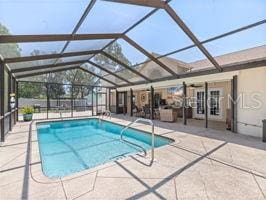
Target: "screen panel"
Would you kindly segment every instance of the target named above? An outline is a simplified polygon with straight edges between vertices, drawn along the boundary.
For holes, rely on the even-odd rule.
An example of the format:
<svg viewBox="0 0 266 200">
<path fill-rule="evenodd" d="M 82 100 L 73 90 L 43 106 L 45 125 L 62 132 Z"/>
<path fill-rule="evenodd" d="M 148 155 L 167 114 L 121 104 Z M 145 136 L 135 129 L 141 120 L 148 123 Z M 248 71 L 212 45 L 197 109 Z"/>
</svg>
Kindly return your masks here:
<svg viewBox="0 0 266 200">
<path fill-rule="evenodd" d="M 118 70 L 123 69 L 125 68 L 121 65 L 120 65 L 109 58 L 102 54 L 98 54 L 91 59 L 92 62 L 97 64 L 101 66 L 102 67 L 103 67 L 110 71 L 115 72 Z"/>
<path fill-rule="evenodd" d="M 9 33 L 14 35 L 49 34 L 56 34 L 71 33 L 77 23 L 82 15 L 85 9 L 89 2 L 87 0 L 71 1 L 56 0 L 52 1 L 38 1 L 20 0 L 18 1 L 1 1 L 0 12 L 0 22 L 7 28 Z"/>
<path fill-rule="evenodd" d="M 62 63 L 66 62 L 70 62 L 82 60 L 87 60 L 93 55 L 85 55 L 83 56 L 78 56 L 64 57 L 59 58 L 56 63 L 60 63 L 64 62 Z"/>
<path fill-rule="evenodd" d="M 116 58 L 120 61 L 130 66 L 135 65 L 144 61 L 148 60 L 148 58 L 143 54 L 123 39 L 119 39 L 112 43 L 111 45 L 104 49 L 104 51 L 110 55 L 111 55 Z"/>
<path fill-rule="evenodd" d="M 182 0 L 178 1 L 171 1 L 170 4 L 176 12 L 198 38 L 201 41 L 215 36 L 247 25 L 259 21 L 264 20 L 266 16 L 265 12 L 266 6 L 264 0 L 245 0 L 244 2 L 241 0 L 225 0 L 221 1 L 217 0 L 216 1 L 210 0 Z"/>
<path fill-rule="evenodd" d="M 180 52 L 169 55 L 168 57 L 174 61 L 177 72 L 177 73 L 181 73 L 186 71 L 199 69 L 208 68 L 214 68 L 213 64 L 208 60 L 205 56 L 197 47 L 193 47 L 193 48 L 188 49 Z M 162 60 L 163 60 L 163 58 L 159 59 Z"/>
<path fill-rule="evenodd" d="M 107 75 L 108 75 L 108 78 L 107 79 L 112 82 L 117 83 L 125 84 L 125 82 L 120 79 L 119 78 L 112 75 L 107 74 L 106 72 L 88 63 L 86 63 L 80 66 L 85 69 L 102 77 L 106 78 Z M 95 80 L 99 79 L 96 76 Z"/>
<path fill-rule="evenodd" d="M 76 66 L 78 65 L 69 65 L 67 66 L 57 67 L 53 69 L 53 67 L 52 67 L 45 69 L 39 69 L 28 71 L 23 72 L 19 72 L 15 73 L 15 76 L 25 75 L 37 72 L 43 72 L 50 73 L 50 72 L 54 74 L 55 73 L 60 74 L 60 77 L 59 75 L 58 77 L 58 81 L 60 81 L 60 83 L 64 82 L 66 80 L 65 77 L 61 76 L 62 75 L 64 74 L 65 76 L 65 71 L 57 72 L 52 72 L 55 70 L 59 70 L 63 69 L 68 70 L 68 69 Z M 38 81 L 45 82 L 46 82 L 46 79 L 39 78 L 41 79 Z M 26 79 L 30 81 L 34 80 L 36 79 L 33 79 L 31 80 L 31 77 L 29 77 Z M 40 77 L 42 77 L 41 75 Z M 49 83 L 49 80 L 48 81 Z"/>
<path fill-rule="evenodd" d="M 159 10 L 154 14 L 150 17 L 141 23 L 128 33 L 127 35 L 150 53 L 165 54 L 178 49 L 192 44 L 191 40 L 187 37 L 184 33 L 172 19 L 164 10 Z"/>
<path fill-rule="evenodd" d="M 266 55 L 266 24 L 265 24 L 235 34 L 204 44 L 204 45 L 209 51 L 212 55 L 217 56 L 217 62 L 222 65 L 234 62 L 238 62 L 260 58 L 265 57 Z"/>
<path fill-rule="evenodd" d="M 39 60 L 31 61 L 23 62 L 9 63 L 8 66 L 12 69 L 17 69 L 30 67 L 37 66 L 47 65 L 51 65 L 55 63 L 56 59 L 47 59 L 43 60 Z"/>
<path fill-rule="evenodd" d="M 97 1 L 92 9 L 79 29 L 77 33 L 121 33 L 131 26 L 143 17 L 153 9 L 151 8 L 144 7 L 138 6 L 125 4 L 115 3 L 104 1 Z"/>
<path fill-rule="evenodd" d="M 99 50 L 101 49 L 111 41 L 110 39 L 102 39 L 98 40 L 89 40 L 75 41 L 71 41 L 67 47 L 64 52 L 66 53 L 67 52 L 84 51 L 93 50 Z"/>
<path fill-rule="evenodd" d="M 4 43 L 0 44 L 0 54 L 5 58 L 9 58 L 23 56 L 27 56 L 42 55 L 49 54 L 60 53 L 65 43 L 64 41 L 60 42 L 56 41 L 58 42 L 40 42 L 20 43 Z"/>
</svg>

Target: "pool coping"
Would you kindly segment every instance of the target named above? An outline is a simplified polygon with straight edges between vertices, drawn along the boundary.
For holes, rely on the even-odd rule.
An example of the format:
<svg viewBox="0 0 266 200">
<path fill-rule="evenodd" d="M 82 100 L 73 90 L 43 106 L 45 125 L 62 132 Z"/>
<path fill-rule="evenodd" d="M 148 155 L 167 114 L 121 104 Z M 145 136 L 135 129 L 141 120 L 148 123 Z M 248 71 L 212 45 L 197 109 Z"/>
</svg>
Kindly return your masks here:
<svg viewBox="0 0 266 200">
<path fill-rule="evenodd" d="M 70 118 L 62 120 L 57 120 L 53 121 L 47 120 L 49 121 L 36 121 L 36 125 L 43 123 L 51 122 L 54 123 L 52 122 L 68 121 L 82 120 L 83 118 L 83 120 L 90 119 L 94 119 L 98 120 L 100 118 L 98 117 L 92 116 L 94 117 L 74 118 L 76 119 Z M 175 139 L 161 135 L 157 134 L 154 131 L 154 135 L 157 136 L 158 136 L 171 141 L 171 143 L 175 142 Z M 151 136 L 151 132 L 144 130 L 139 129 L 134 127 L 129 127 L 129 129 L 133 129 L 134 130 L 143 132 L 147 134 L 150 134 Z M 101 119 L 101 121 L 103 121 L 116 124 L 121 126 L 126 127 L 126 125 L 123 125 L 116 122 L 114 122 L 110 120 Z M 147 124 L 142 124 L 145 125 Z"/>
<path fill-rule="evenodd" d="M 109 161 L 91 168 L 86 169 L 79 172 L 76 172 L 66 176 L 62 177 L 49 177 L 44 174 L 41 156 L 39 148 L 39 145 L 37 129 L 37 124 L 53 122 L 62 121 L 68 121 L 92 119 L 98 119 L 100 118 L 94 116 L 92 117 L 80 117 L 63 119 L 52 119 L 34 120 L 30 123 L 29 128 L 28 142 L 29 142 L 29 159 L 30 167 L 29 165 L 30 175 L 32 179 L 39 183 L 45 184 L 56 183 L 62 183 L 62 180 L 70 180 L 85 175 L 93 173 L 101 169 L 104 169 L 111 166 L 115 165 L 115 161 L 124 162 L 132 159 L 129 155 L 123 158 L 115 160 Z M 175 142 L 175 139 L 171 137 L 167 137 L 156 133 L 156 129 L 154 133 L 157 136 L 164 138 L 171 141 L 170 144 Z M 131 129 L 143 132 L 147 134 L 152 134 L 146 130 L 146 131 L 142 129 L 135 127 L 129 127 Z M 109 122 L 125 127 L 127 126 L 118 122 L 114 122 L 110 120 L 101 119 L 101 120 L 111 123 Z M 156 151 L 162 148 L 169 146 L 169 144 L 158 147 L 153 149 Z M 147 155 L 150 155 L 151 149 L 147 150 Z M 40 165 L 33 166 L 33 163 L 40 163 Z M 133 156 L 138 156 L 138 154 L 134 154 Z M 34 166 L 38 168 L 33 170 Z M 146 125 L 145 123 L 140 125 Z"/>
</svg>

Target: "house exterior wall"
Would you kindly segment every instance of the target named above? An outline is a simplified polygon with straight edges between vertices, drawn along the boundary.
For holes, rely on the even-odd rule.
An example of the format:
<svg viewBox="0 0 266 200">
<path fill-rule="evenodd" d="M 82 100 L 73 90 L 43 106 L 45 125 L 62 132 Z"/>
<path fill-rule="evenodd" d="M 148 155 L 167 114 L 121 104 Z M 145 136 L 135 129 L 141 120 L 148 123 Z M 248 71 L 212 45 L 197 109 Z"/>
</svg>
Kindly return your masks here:
<svg viewBox="0 0 266 200">
<path fill-rule="evenodd" d="M 134 91 L 134 93 L 136 100 L 136 105 L 141 108 L 144 106 L 146 105 L 144 104 L 149 104 L 149 95 L 147 91 Z"/>
<path fill-rule="evenodd" d="M 221 73 L 201 76 L 189 78 L 172 80 L 152 83 L 143 85 L 131 86 L 137 99 L 137 104 L 144 105 L 146 103 L 140 103 L 140 90 L 146 93 L 145 89 L 149 88 L 152 85 L 155 89 L 155 93 L 157 92 L 161 93 L 162 97 L 167 100 L 167 103 L 171 104 L 171 100 L 167 99 L 167 87 L 173 87 L 180 83 L 181 85 L 184 80 L 188 84 L 196 83 L 201 84 L 205 81 L 212 82 L 209 84 L 209 88 L 222 88 L 224 97 L 231 93 L 231 85 L 230 81 L 234 75 L 238 75 L 238 97 L 242 95 L 242 99 L 238 102 L 237 119 L 237 132 L 241 134 L 251 135 L 257 137 L 262 137 L 262 120 L 266 118 L 266 66 L 258 68 L 248 69 L 238 71 Z M 226 121 L 226 113 L 225 108 L 230 108 L 230 103 L 228 103 L 227 98 L 222 102 L 223 112 L 223 117 L 219 121 Z M 257 108 L 248 108 L 248 106 L 255 104 L 256 107 L 257 102 L 251 99 L 251 95 L 255 95 L 255 99 L 259 100 L 261 102 L 261 106 Z M 188 89 L 188 96 L 193 97 L 195 92 L 192 89 Z M 119 88 L 119 90 L 124 91 L 130 89 L 125 87 L 126 88 Z M 161 90 L 160 87 L 165 87 Z"/>
<path fill-rule="evenodd" d="M 238 104 L 238 109 L 237 113 L 238 123 L 237 125 L 238 133 L 255 136 L 258 137 L 262 137 L 262 120 L 266 118 L 266 66 L 261 68 L 257 68 L 244 70 L 239 71 L 238 80 L 238 97 L 242 97 Z M 256 99 L 260 102 L 262 103 L 257 103 Z"/>
</svg>

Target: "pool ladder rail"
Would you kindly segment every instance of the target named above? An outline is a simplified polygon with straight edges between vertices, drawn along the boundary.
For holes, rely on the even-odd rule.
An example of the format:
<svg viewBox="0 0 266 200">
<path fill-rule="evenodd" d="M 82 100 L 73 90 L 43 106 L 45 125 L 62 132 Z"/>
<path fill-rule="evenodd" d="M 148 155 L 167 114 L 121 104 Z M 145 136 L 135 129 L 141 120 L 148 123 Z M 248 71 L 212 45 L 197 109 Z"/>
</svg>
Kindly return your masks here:
<svg viewBox="0 0 266 200">
<path fill-rule="evenodd" d="M 101 122 L 101 121 L 104 117 L 108 118 L 108 116 L 110 120 L 112 116 L 112 115 L 110 111 L 108 110 L 104 110 L 106 111 L 103 111 L 99 117 L 99 121 Z"/>
<path fill-rule="evenodd" d="M 143 118 L 139 118 L 134 121 L 130 123 L 124 128 L 121 130 L 120 135 L 120 139 L 124 141 L 127 141 L 123 139 L 123 133 L 134 124 L 141 121 L 144 122 L 149 123 L 151 126 L 152 137 L 151 144 L 152 147 L 151 152 L 151 164 L 154 160 L 154 124 L 152 120 Z"/>
</svg>

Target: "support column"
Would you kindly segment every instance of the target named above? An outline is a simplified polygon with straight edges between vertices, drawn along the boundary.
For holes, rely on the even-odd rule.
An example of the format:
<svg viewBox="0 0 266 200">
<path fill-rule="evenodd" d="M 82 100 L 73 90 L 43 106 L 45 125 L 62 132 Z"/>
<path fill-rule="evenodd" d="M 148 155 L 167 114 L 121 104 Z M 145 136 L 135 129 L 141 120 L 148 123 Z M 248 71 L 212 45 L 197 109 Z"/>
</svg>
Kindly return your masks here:
<svg viewBox="0 0 266 200">
<path fill-rule="evenodd" d="M 118 107 L 119 105 L 118 98 L 119 100 L 118 95 L 118 91 L 116 89 L 116 114 L 118 114 Z"/>
<path fill-rule="evenodd" d="M 152 85 L 150 91 L 151 89 L 151 94 L 150 92 L 151 96 L 151 100 L 150 105 L 151 110 L 150 117 L 152 121 L 154 118 L 154 89 Z"/>
<path fill-rule="evenodd" d="M 105 88 L 105 111 L 106 111 L 108 106 L 107 105 L 108 101 L 107 103 L 108 100 L 107 99 L 107 88 Z"/>
<path fill-rule="evenodd" d="M 11 112 L 12 112 L 10 104 L 10 97 L 12 86 L 12 76 L 11 71 L 8 71 L 8 112 L 11 114 L 8 116 L 9 120 L 9 131 L 12 131 L 12 116 Z"/>
<path fill-rule="evenodd" d="M 94 87 L 91 88 L 92 92 L 92 116 L 94 116 Z"/>
<path fill-rule="evenodd" d="M 71 117 L 73 117 L 73 106 L 74 102 L 73 98 L 73 94 L 74 88 L 72 83 L 71 86 Z"/>
<path fill-rule="evenodd" d="M 1 100 L 0 103 L 1 101 L 0 110 L 0 118 L 1 134 L 1 142 L 4 142 L 5 140 L 5 135 L 4 133 L 5 129 L 4 124 L 5 126 L 4 121 L 4 85 L 5 81 L 4 78 L 5 80 L 4 73 L 5 75 L 4 63 L 2 59 L 0 57 L 0 96 Z"/>
<path fill-rule="evenodd" d="M 205 128 L 208 128 L 208 84 L 209 83 L 205 82 L 205 102 L 204 100 L 205 104 Z"/>
<path fill-rule="evenodd" d="M 16 116 L 16 121 L 18 121 L 19 107 L 19 103 L 18 98 L 19 100 L 18 93 L 18 85 L 19 87 L 18 83 L 19 84 L 17 80 L 15 80 L 15 84 L 16 86 L 15 90 L 16 96 L 16 109 L 17 107 Z"/>
<path fill-rule="evenodd" d="M 123 108 L 123 114 L 126 115 L 127 113 L 127 92 L 123 92 L 124 101 Z"/>
<path fill-rule="evenodd" d="M 263 125 L 262 132 L 262 140 L 265 144 L 266 142 L 266 119 L 262 120 Z"/>
<path fill-rule="evenodd" d="M 187 125 L 187 114 L 186 110 L 187 102 L 186 104 L 187 98 L 186 100 L 187 96 L 187 87 L 184 81 L 183 84 L 183 102 L 182 106 L 183 110 L 183 124 L 186 125 Z"/>
<path fill-rule="evenodd" d="M 133 91 L 131 87 L 130 89 L 130 115 L 132 118 L 133 114 Z"/>
<path fill-rule="evenodd" d="M 108 95 L 108 110 L 111 111 L 111 90 L 109 87 L 108 92 L 109 90 Z"/>
<path fill-rule="evenodd" d="M 17 98 L 16 89 L 16 80 L 14 76 L 12 79 L 13 93 L 15 94 L 15 98 Z M 14 110 L 15 108 L 14 116 L 13 121 L 14 119 L 14 125 L 15 125 L 17 121 L 17 117 L 16 117 L 18 109 L 17 111 L 17 102 L 15 99 L 15 106 Z"/>
<path fill-rule="evenodd" d="M 96 117 L 98 114 L 98 98 L 97 87 L 96 90 L 96 94 L 95 92 L 96 98 L 96 110 L 95 108 L 96 112 Z"/>
<path fill-rule="evenodd" d="M 49 85 L 50 84 L 46 83 L 46 99 L 47 103 L 46 101 L 46 106 L 47 112 L 46 110 L 47 114 L 47 120 L 49 117 L 49 106 L 50 108 L 49 99 L 50 101 L 49 96 Z"/>
<path fill-rule="evenodd" d="M 237 75 L 235 75 L 231 81 L 231 100 L 232 98 L 231 103 L 231 131 L 235 133 L 237 133 L 237 109 L 238 105 L 237 104 L 237 81 L 238 83 Z"/>
</svg>

